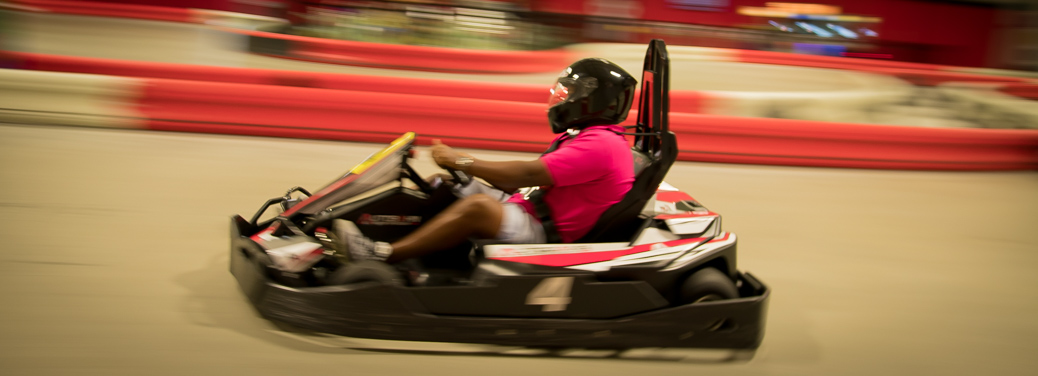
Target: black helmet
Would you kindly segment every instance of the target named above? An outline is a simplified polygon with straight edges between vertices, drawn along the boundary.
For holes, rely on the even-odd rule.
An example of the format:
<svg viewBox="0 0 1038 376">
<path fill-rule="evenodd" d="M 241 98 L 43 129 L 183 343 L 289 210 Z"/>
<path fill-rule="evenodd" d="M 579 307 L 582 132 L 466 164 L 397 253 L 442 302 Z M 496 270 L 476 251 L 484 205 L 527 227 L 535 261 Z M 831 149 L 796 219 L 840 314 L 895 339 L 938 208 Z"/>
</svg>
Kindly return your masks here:
<svg viewBox="0 0 1038 376">
<path fill-rule="evenodd" d="M 548 116 L 553 133 L 560 133 L 572 128 L 582 129 L 593 125 L 616 124 L 624 121 L 632 104 L 637 80 L 619 66 L 607 60 L 598 58 L 587 58 L 574 63 L 561 72 L 549 100 Z"/>
</svg>

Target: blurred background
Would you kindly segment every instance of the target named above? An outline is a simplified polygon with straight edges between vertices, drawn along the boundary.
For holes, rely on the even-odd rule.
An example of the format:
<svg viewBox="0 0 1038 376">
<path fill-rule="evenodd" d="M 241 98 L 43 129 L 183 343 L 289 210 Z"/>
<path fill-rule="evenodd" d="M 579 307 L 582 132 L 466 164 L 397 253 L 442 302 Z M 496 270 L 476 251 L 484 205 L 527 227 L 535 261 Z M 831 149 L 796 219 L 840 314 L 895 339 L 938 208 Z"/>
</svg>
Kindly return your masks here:
<svg viewBox="0 0 1038 376">
<path fill-rule="evenodd" d="M 919 1 L 901 0 L 801 2 L 771 2 L 756 0 L 536 0 L 518 1 L 496 0 L 420 1 L 282 0 L 259 1 L 243 0 L 140 0 L 131 2 L 229 10 L 286 18 L 293 23 L 283 32 L 349 40 L 470 48 L 535 50 L 586 42 L 644 43 L 653 38 L 662 38 L 672 45 L 755 49 L 835 56 L 845 56 L 947 65 L 1032 70 L 1038 69 L 1035 1 L 1026 0 Z"/>
<path fill-rule="evenodd" d="M 0 372 L 6 375 L 271 374 L 309 372 L 383 375 L 676 374 L 768 375 L 1031 375 L 1038 367 L 1038 290 L 1038 171 L 1038 5 L 1028 0 L 831 0 L 796 3 L 741 0 L 348 1 L 342 0 L 19 0 L 0 3 L 0 300 Z M 678 134 L 681 153 L 666 180 L 724 217 L 725 228 L 740 235 L 739 268 L 760 277 L 773 291 L 763 345 L 750 355 L 708 350 L 636 349 L 618 354 L 577 349 L 548 354 L 522 349 L 440 343 L 406 343 L 327 336 L 280 326 L 256 315 L 227 270 L 228 217 L 251 214 L 263 201 L 297 185 L 314 191 L 405 131 L 418 131 L 420 150 L 415 166 L 422 175 L 438 172 L 423 149 L 433 136 L 482 158 L 501 160 L 535 158 L 552 136 L 543 118 L 548 88 L 560 69 L 581 56 L 608 57 L 633 73 L 640 71 L 647 40 L 664 38 L 671 54 L 671 129 Z"/>
</svg>

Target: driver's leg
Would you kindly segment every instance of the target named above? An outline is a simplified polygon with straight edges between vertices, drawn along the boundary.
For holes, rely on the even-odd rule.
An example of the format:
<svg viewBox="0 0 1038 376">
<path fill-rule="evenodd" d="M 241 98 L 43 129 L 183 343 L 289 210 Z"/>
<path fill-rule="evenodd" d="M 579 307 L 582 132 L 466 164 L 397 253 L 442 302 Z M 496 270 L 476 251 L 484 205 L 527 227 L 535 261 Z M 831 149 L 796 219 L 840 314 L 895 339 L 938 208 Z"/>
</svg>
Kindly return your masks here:
<svg viewBox="0 0 1038 376">
<path fill-rule="evenodd" d="M 371 241 L 362 235 L 352 223 L 345 221 L 337 224 L 334 232 L 341 233 L 338 237 L 343 238 L 352 259 L 374 259 L 395 262 L 454 247 L 470 238 L 492 239 L 497 236 L 503 216 L 503 204 L 496 199 L 484 194 L 476 194 L 458 200 L 410 234 L 391 244 Z"/>
<path fill-rule="evenodd" d="M 478 238 L 491 239 L 496 237 L 502 220 L 502 203 L 495 198 L 484 194 L 476 194 L 458 200 L 442 212 L 431 219 L 412 233 L 391 244 L 393 251 L 386 261 L 391 263 L 454 247 L 470 238 Z"/>
</svg>

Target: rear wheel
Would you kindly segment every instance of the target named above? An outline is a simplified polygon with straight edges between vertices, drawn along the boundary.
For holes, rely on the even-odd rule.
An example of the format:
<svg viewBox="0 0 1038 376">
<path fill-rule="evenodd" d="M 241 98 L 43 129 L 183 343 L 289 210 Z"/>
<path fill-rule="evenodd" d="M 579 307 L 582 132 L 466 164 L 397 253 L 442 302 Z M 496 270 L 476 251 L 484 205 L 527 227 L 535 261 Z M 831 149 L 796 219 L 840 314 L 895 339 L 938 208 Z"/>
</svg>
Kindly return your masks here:
<svg viewBox="0 0 1038 376">
<path fill-rule="evenodd" d="M 726 275 L 717 269 L 708 267 L 695 272 L 684 281 L 681 287 L 680 294 L 680 304 L 689 304 L 738 298 L 738 290 L 734 282 Z"/>
</svg>

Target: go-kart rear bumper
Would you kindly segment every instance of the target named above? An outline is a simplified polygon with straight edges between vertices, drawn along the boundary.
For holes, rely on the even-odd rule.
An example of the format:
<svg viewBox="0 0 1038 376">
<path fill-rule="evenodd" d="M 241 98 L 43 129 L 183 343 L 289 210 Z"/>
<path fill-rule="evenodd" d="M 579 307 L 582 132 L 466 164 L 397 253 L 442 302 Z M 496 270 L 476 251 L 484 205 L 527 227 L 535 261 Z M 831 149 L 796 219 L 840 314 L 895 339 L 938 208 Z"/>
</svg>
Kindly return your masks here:
<svg viewBox="0 0 1038 376">
<path fill-rule="evenodd" d="M 514 346 L 563 348 L 629 348 L 654 347 L 756 349 L 763 338 L 769 289 L 750 274 L 740 272 L 743 293 L 741 298 L 666 308 L 612 319 L 564 319 L 451 316 L 430 314 L 415 295 L 415 288 L 391 286 L 370 282 L 349 285 L 295 288 L 273 282 L 267 275 L 264 253 L 254 242 L 232 230 L 230 270 L 249 300 L 263 317 L 304 329 L 352 337 L 397 340 L 472 343 Z"/>
</svg>

